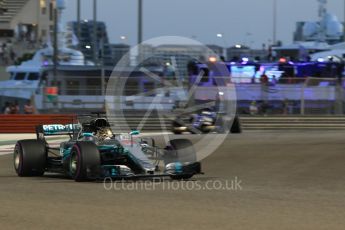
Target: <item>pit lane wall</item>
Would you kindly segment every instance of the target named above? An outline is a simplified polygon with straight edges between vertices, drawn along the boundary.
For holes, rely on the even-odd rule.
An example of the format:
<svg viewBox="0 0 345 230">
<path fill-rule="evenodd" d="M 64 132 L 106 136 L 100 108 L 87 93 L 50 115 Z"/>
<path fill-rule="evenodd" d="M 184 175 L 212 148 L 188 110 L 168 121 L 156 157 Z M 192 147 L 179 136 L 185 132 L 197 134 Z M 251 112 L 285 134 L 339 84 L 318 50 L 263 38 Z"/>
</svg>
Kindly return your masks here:
<svg viewBox="0 0 345 230">
<path fill-rule="evenodd" d="M 0 115 L 0 133 L 35 133 L 35 126 L 43 124 L 65 124 L 72 123 L 76 121 L 76 115 L 72 114 L 60 115 L 55 114 L 33 115 L 29 115 L 19 114 L 17 115 Z"/>
</svg>

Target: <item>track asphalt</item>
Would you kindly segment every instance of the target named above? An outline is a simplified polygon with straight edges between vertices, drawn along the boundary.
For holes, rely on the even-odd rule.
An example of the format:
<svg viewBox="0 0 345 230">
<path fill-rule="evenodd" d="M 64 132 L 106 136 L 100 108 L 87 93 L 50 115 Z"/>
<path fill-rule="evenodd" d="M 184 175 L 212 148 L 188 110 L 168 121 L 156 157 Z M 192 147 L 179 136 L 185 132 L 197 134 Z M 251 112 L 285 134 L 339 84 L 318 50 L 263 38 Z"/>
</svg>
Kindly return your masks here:
<svg viewBox="0 0 345 230">
<path fill-rule="evenodd" d="M 80 183 L 52 174 L 39 178 L 18 178 L 14 172 L 10 147 L 13 141 L 12 137 L 1 138 L 0 149 L 8 148 L 0 158 L 0 229 L 141 229 L 196 229 L 200 230 L 221 229 L 261 229 L 265 230 L 288 229 L 345 229 L 345 155 L 344 148 L 345 132 L 329 132 L 291 131 L 289 132 L 249 132 L 238 135 L 229 135 L 223 144 L 210 156 L 203 160 L 203 171 L 207 174 L 199 176 L 188 182 L 158 181 L 133 181 L 112 183 L 92 182 Z M 185 137 L 194 141 L 198 136 L 186 135 Z"/>
</svg>

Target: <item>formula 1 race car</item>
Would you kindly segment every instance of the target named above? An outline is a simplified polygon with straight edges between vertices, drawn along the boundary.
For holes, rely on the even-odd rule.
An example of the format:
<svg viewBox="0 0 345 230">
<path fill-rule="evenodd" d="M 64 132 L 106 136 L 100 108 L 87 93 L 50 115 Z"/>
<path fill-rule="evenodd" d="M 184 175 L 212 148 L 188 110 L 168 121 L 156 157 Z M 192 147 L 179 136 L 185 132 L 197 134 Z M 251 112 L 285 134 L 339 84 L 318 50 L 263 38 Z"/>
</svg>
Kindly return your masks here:
<svg viewBox="0 0 345 230">
<path fill-rule="evenodd" d="M 87 122 L 63 125 L 57 124 L 41 125 L 36 128 L 37 139 L 27 140 L 20 140 L 16 143 L 14 151 L 14 166 L 18 176 L 41 176 L 46 172 L 60 173 L 68 176 L 76 181 L 93 180 L 108 178 L 117 179 L 155 177 L 170 177 L 173 179 L 188 179 L 195 175 L 201 173 L 201 163 L 197 162 L 196 155 L 193 145 L 188 139 L 180 139 L 170 140 L 169 144 L 164 148 L 160 148 L 155 145 L 155 140 L 151 138 L 140 138 L 135 136 L 139 134 L 138 130 L 127 134 L 114 134 L 108 122 L 105 118 L 93 118 Z M 50 147 L 47 140 L 51 135 L 69 135 L 69 140 L 61 143 L 59 147 Z"/>
<path fill-rule="evenodd" d="M 189 132 L 193 134 L 199 134 L 215 132 L 218 133 L 227 133 L 227 131 L 231 133 L 241 133 L 241 125 L 238 117 L 236 116 L 232 119 L 226 120 L 225 117 L 210 110 L 204 110 L 199 113 L 187 116 L 181 117 L 183 116 L 178 116 L 172 123 L 172 132 L 175 134 L 180 134 L 184 132 Z"/>
</svg>

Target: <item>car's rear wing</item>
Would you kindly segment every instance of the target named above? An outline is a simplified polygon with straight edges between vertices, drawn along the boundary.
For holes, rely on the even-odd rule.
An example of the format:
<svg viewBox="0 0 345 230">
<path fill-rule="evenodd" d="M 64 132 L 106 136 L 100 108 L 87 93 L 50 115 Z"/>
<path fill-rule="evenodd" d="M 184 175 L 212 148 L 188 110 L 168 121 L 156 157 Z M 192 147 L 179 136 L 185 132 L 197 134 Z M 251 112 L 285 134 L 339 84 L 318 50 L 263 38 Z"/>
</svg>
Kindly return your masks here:
<svg viewBox="0 0 345 230">
<path fill-rule="evenodd" d="M 63 135 L 74 135 L 79 133 L 82 129 L 81 125 L 79 124 L 68 124 L 64 125 L 60 124 L 48 124 L 46 125 L 40 125 L 36 127 L 36 133 L 38 138 L 46 136 Z"/>
</svg>

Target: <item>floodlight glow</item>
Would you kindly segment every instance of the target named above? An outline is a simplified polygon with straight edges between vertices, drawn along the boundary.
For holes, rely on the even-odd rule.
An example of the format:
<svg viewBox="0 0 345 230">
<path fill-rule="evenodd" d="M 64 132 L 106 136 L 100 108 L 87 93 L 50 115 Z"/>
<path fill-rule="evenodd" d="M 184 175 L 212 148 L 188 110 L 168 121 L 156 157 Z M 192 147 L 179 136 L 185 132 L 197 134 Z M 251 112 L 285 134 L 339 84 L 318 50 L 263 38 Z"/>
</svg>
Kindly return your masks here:
<svg viewBox="0 0 345 230">
<path fill-rule="evenodd" d="M 212 62 L 216 62 L 217 60 L 217 58 L 212 56 L 213 57 L 209 57 L 209 61 Z"/>
<path fill-rule="evenodd" d="M 281 63 L 286 63 L 287 61 L 287 59 L 285 58 L 280 58 L 279 61 Z"/>
</svg>

